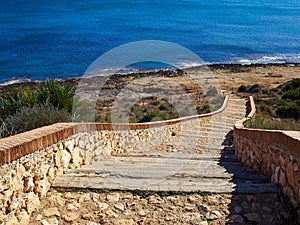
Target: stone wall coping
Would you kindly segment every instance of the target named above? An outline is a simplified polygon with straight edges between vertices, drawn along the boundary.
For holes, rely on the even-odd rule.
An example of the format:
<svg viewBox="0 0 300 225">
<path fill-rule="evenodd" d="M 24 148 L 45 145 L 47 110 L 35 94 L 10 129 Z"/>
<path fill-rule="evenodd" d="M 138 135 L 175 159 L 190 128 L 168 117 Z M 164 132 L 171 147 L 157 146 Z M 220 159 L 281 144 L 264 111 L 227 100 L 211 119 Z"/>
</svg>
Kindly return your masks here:
<svg viewBox="0 0 300 225">
<path fill-rule="evenodd" d="M 109 130 L 132 130 L 145 129 L 165 126 L 174 124 L 179 123 L 185 121 L 208 117 L 221 113 L 225 110 L 228 102 L 229 96 L 226 96 L 224 100 L 223 104 L 221 108 L 215 111 L 210 113 L 179 118 L 165 121 L 161 121 L 145 123 L 118 124 L 100 123 L 57 123 L 52 125 L 46 126 L 12 136 L 0 139 L 0 165 L 6 164 L 18 159 L 26 155 L 49 146 L 65 139 L 73 135 L 80 133 L 92 131 Z"/>
<path fill-rule="evenodd" d="M 128 130 L 129 128 L 132 130 L 143 129 L 159 127 L 163 126 L 170 125 L 182 122 L 201 118 L 210 117 L 218 114 L 222 112 L 226 109 L 228 103 L 229 97 L 230 96 L 226 95 L 222 107 L 217 110 L 210 113 L 203 114 L 190 116 L 182 117 L 174 119 L 162 121 L 149 122 L 143 123 L 115 123 L 98 123 L 94 124 L 97 128 L 97 130 L 106 130 L 106 129 L 110 130 L 114 129 L 115 130 Z M 91 125 L 93 125 L 92 122 Z"/>
<path fill-rule="evenodd" d="M 244 118 L 236 122 L 234 127 L 238 129 L 246 128 L 244 126 L 244 124 L 245 122 L 250 119 L 254 117 L 256 113 L 256 109 L 254 101 L 253 96 L 249 96 L 250 108 L 250 113 Z"/>
</svg>

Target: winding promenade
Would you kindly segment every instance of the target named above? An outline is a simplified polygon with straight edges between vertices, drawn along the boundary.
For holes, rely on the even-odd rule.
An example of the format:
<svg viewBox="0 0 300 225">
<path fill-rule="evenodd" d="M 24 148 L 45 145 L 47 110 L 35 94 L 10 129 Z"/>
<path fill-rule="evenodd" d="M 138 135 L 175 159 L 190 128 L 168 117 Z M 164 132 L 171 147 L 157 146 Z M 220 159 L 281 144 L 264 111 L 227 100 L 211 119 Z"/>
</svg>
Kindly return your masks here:
<svg viewBox="0 0 300 225">
<path fill-rule="evenodd" d="M 238 225 L 287 224 L 297 224 L 294 216 L 289 210 L 277 186 L 271 182 L 269 178 L 244 165 L 237 159 L 233 145 L 233 129 L 235 122 L 247 116 L 246 100 L 230 96 L 227 106 L 220 114 L 211 116 L 210 121 L 198 129 L 191 128 L 175 132 L 170 140 L 159 143 L 153 143 L 147 148 L 135 149 L 100 160 L 95 160 L 91 165 L 78 168 L 64 170 L 64 174 L 56 176 L 46 197 L 41 202 L 40 209 L 33 213 L 30 220 L 30 224 L 54 225 L 59 224 L 82 224 L 91 225 L 110 224 L 117 225 L 176 224 L 181 225 L 196 224 L 201 225 L 234 224 Z"/>
<path fill-rule="evenodd" d="M 56 177 L 53 187 L 68 187 L 102 189 L 129 190 L 178 191 L 198 191 L 220 193 L 276 193 L 278 190 L 274 184 L 270 183 L 267 177 L 258 173 L 254 170 L 248 167 L 242 165 L 234 154 L 234 149 L 232 145 L 232 133 L 235 122 L 246 116 L 246 100 L 234 97 L 230 97 L 226 108 L 221 117 L 216 118 L 212 117 L 209 123 L 197 130 L 184 130 L 174 135 L 178 137 L 172 141 L 159 144 L 149 149 L 129 152 L 121 156 L 115 156 L 93 163 L 88 167 L 70 170 L 66 170 L 64 175 Z"/>
</svg>

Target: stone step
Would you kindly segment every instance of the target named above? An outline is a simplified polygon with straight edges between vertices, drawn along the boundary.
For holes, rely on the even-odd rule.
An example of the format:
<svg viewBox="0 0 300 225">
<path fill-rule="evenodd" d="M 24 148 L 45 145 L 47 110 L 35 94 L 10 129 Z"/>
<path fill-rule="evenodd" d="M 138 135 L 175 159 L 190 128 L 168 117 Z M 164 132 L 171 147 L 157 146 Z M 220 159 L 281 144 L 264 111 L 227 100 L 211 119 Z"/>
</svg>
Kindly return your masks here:
<svg viewBox="0 0 300 225">
<path fill-rule="evenodd" d="M 97 169 L 89 169 L 73 170 L 69 170 L 65 171 L 65 175 L 72 176 L 85 176 L 93 174 L 93 176 L 98 176 L 103 177 L 108 179 L 111 177 L 114 179 L 118 177 L 125 179 L 137 179 L 135 180 L 142 179 L 167 179 L 165 178 L 172 179 L 195 180 L 212 179 L 216 179 L 233 180 L 233 178 L 235 182 L 240 182 L 242 181 L 255 184 L 264 183 L 268 183 L 268 177 L 267 177 L 253 173 L 248 173 L 246 178 L 244 173 L 238 173 L 232 174 L 227 172 L 223 170 L 217 170 L 213 173 L 209 171 L 204 171 L 200 172 L 193 170 L 189 169 L 185 169 L 180 170 L 174 174 L 170 172 L 167 176 L 163 177 L 164 173 L 157 171 L 157 173 L 143 173 L 143 171 L 136 172 L 136 170 L 128 170 L 121 173 L 115 170 Z"/>
<path fill-rule="evenodd" d="M 245 115 L 246 113 L 246 108 L 242 108 L 238 107 L 236 108 L 232 108 L 225 111 L 225 115 L 232 114 L 238 114 Z"/>
<path fill-rule="evenodd" d="M 222 121 L 213 121 L 205 125 L 211 125 L 211 124 L 215 125 L 213 124 L 218 125 L 222 125 L 233 126 L 235 122 L 231 122 L 236 120 L 228 121 L 225 119 Z"/>
<path fill-rule="evenodd" d="M 205 141 L 205 143 L 208 141 L 215 144 L 222 145 L 223 142 L 231 140 L 231 134 L 227 135 L 223 134 L 222 136 L 220 135 L 216 135 L 213 133 L 208 133 L 202 134 L 204 133 L 195 134 L 189 133 L 191 134 L 178 134 L 174 137 L 176 137 L 176 141 L 170 141 L 166 142 L 166 144 L 170 145 L 180 145 L 185 143 L 179 143 L 181 142 L 185 142 L 189 144 L 191 143 L 198 144 L 198 145 Z"/>
<path fill-rule="evenodd" d="M 245 115 L 247 114 L 245 114 L 241 116 L 232 115 L 228 116 L 228 118 L 232 119 L 233 122 L 235 122 L 244 118 L 245 118 Z"/>
<path fill-rule="evenodd" d="M 244 110 L 240 110 L 243 112 L 236 112 L 228 111 L 230 112 L 225 112 L 226 117 L 228 118 L 232 118 L 232 116 L 243 117 L 247 116 L 246 115 L 246 111 Z"/>
<path fill-rule="evenodd" d="M 235 155 L 235 151 L 234 148 L 230 147 L 224 147 L 220 152 L 221 155 Z"/>
<path fill-rule="evenodd" d="M 210 134 L 221 136 L 227 136 L 225 135 L 229 133 L 225 131 L 220 130 L 222 131 L 216 130 L 209 131 L 205 130 L 186 130 L 184 131 L 179 132 L 176 134 L 192 134 L 201 135 L 199 134 L 206 135 L 212 135 Z"/>
<path fill-rule="evenodd" d="M 266 183 L 252 183 L 248 181 L 231 182 L 226 179 L 212 178 L 192 179 L 191 178 L 185 179 L 173 179 L 169 178 L 161 179 L 133 179 L 129 180 L 116 177 L 106 178 L 99 176 L 72 176 L 64 175 L 62 176 L 57 176 L 53 182 L 52 187 L 71 188 L 86 188 L 99 189 L 122 190 L 140 190 L 163 191 L 183 191 L 187 192 L 194 191 L 198 191 L 218 193 L 245 193 L 249 194 L 262 193 L 278 193 L 279 189 L 274 184 Z"/>
<path fill-rule="evenodd" d="M 228 107 L 232 106 L 233 105 L 237 105 L 241 107 L 244 106 L 246 106 L 246 101 L 242 100 L 236 100 L 232 101 L 229 101 L 228 103 Z"/>
<path fill-rule="evenodd" d="M 188 152 L 192 154 L 200 154 L 198 150 L 202 151 L 214 153 L 222 151 L 225 149 L 223 148 L 230 149 L 232 144 L 227 141 L 213 139 L 201 140 L 194 140 L 192 139 L 188 141 L 184 140 L 180 140 L 177 142 L 166 142 L 161 145 L 150 146 L 146 149 L 134 151 L 131 151 L 130 154 L 134 153 L 135 154 L 139 154 L 140 152 L 144 153 L 153 151 L 154 152 L 159 152 L 159 148 L 164 148 L 164 146 L 172 146 L 176 150 L 172 152 L 174 152 L 178 151 L 181 153 L 186 153 Z M 233 154 L 234 150 L 224 150 L 228 154 Z"/>
<path fill-rule="evenodd" d="M 228 102 L 228 104 L 237 103 L 245 103 L 248 101 L 244 99 L 234 98 L 230 98 Z"/>
<path fill-rule="evenodd" d="M 222 131 L 224 132 L 228 131 L 233 130 L 233 125 L 231 126 L 221 125 L 215 124 L 211 124 L 209 125 L 205 125 L 199 128 L 201 129 L 199 130 L 204 129 L 209 129 L 214 131 L 214 130 L 218 131 Z"/>
<path fill-rule="evenodd" d="M 231 119 L 233 116 L 236 117 L 240 117 L 244 118 L 246 115 L 245 110 L 244 113 L 236 112 L 224 112 L 226 113 L 226 117 L 227 119 Z"/>
<path fill-rule="evenodd" d="M 226 125 L 228 124 L 219 123 L 215 123 L 217 124 L 208 124 L 200 126 L 196 129 L 186 129 L 176 132 L 176 134 L 197 134 L 205 132 L 211 132 L 216 134 L 220 134 L 226 133 L 226 135 L 229 131 L 234 129 L 234 124 Z"/>
<path fill-rule="evenodd" d="M 142 161 L 146 162 L 150 160 L 157 160 L 154 158 L 163 159 L 174 159 L 176 162 L 177 158 L 179 160 L 185 160 L 187 159 L 195 161 L 204 160 L 211 161 L 215 160 L 215 161 L 234 162 L 239 162 L 238 158 L 234 155 L 229 156 L 225 156 L 218 154 L 209 154 L 205 153 L 201 154 L 197 154 L 175 153 L 169 153 L 161 152 L 163 153 L 147 152 L 143 152 L 143 154 L 132 154 L 131 156 L 129 152 L 126 156 L 114 157 L 113 158 L 117 160 L 130 160 L 138 162 Z"/>
<path fill-rule="evenodd" d="M 222 113 L 222 116 L 226 116 L 226 112 L 227 113 L 233 112 L 231 113 L 240 112 L 246 112 L 246 107 L 244 107 L 240 105 L 236 104 L 238 105 L 231 105 L 226 108 Z"/>
<path fill-rule="evenodd" d="M 231 119 L 232 121 L 232 116 L 236 116 L 234 114 L 236 113 L 229 112 L 225 112 L 225 117 L 223 117 L 230 121 Z M 244 117 L 245 117 L 246 113 L 246 110 L 240 110 L 244 113 L 241 113 L 241 116 Z"/>
<path fill-rule="evenodd" d="M 226 109 L 229 108 L 229 109 L 234 108 L 243 108 L 241 107 L 246 108 L 246 102 L 244 101 L 235 101 L 233 102 L 229 102 Z"/>
<path fill-rule="evenodd" d="M 208 139 L 223 140 L 221 141 L 225 140 L 225 135 L 224 137 L 222 136 L 217 136 L 212 133 L 210 133 L 206 135 L 196 134 L 179 134 L 175 136 L 186 138 L 184 139 L 194 139 L 192 140 L 199 139 Z"/>
<path fill-rule="evenodd" d="M 190 142 L 183 141 L 179 141 L 177 142 L 167 142 L 164 144 L 171 145 L 177 147 L 184 147 L 189 148 L 187 147 L 194 148 L 202 148 L 202 149 L 211 147 L 211 149 L 220 150 L 224 148 L 225 147 L 221 145 L 220 141 L 216 142 L 210 141 L 209 143 L 205 144 L 201 144 L 193 142 L 194 143 Z M 207 144 L 214 143 L 214 145 L 212 146 Z"/>
<path fill-rule="evenodd" d="M 109 176 L 136 178 L 150 178 L 161 177 L 161 175 L 172 176 L 181 176 L 185 178 L 189 177 L 198 178 L 230 178 L 250 180 L 258 180 L 254 182 L 257 182 L 262 180 L 267 181 L 267 177 L 262 175 L 257 174 L 255 170 L 244 166 L 239 162 L 237 158 L 233 156 L 229 157 L 214 157 L 210 155 L 196 156 L 190 155 L 190 158 L 186 153 L 185 157 L 177 158 L 180 154 L 174 154 L 173 157 L 113 157 L 113 158 L 93 163 L 87 171 L 94 170 L 94 173 L 99 174 L 106 174 Z M 73 173 L 77 170 L 70 170 L 65 173 Z M 80 172 L 84 171 L 84 169 Z"/>
<path fill-rule="evenodd" d="M 246 103 L 243 105 L 233 103 L 231 104 L 230 104 L 227 106 L 225 111 L 231 110 L 234 111 L 241 111 L 242 108 L 243 110 L 247 108 L 246 105 Z"/>
<path fill-rule="evenodd" d="M 217 120 L 211 121 L 208 123 L 207 123 L 203 125 L 216 124 L 226 124 L 230 126 L 235 124 L 236 120 L 231 118 L 224 118 L 221 120 Z"/>
<path fill-rule="evenodd" d="M 191 153 L 171 152 L 173 153 L 167 152 L 147 151 L 133 152 L 129 152 L 124 155 L 124 157 L 142 157 L 156 158 L 154 157 L 161 158 L 174 158 L 187 159 L 200 160 L 205 159 L 226 160 L 237 160 L 237 158 L 234 153 L 234 150 L 219 150 L 217 151 L 211 151 L 211 153 L 208 152 L 210 151 L 207 151 L 204 153 L 199 154 L 195 153 Z M 204 150 L 208 150 L 210 149 L 202 149 Z"/>
<path fill-rule="evenodd" d="M 233 125 L 232 127 L 226 126 L 227 127 L 220 125 L 216 124 L 215 126 L 206 124 L 208 125 L 205 125 L 196 130 L 184 130 L 177 133 L 180 134 L 187 134 L 204 133 L 206 132 L 220 134 L 227 133 L 231 130 L 233 130 Z M 217 129 L 213 130 L 210 128 L 214 128 L 214 127 L 219 128 L 223 128 L 221 129 Z"/>
<path fill-rule="evenodd" d="M 241 103 L 235 102 L 230 102 L 226 108 L 226 110 L 234 109 L 238 109 L 241 108 L 246 109 L 247 107 L 246 108 L 246 103 L 244 102 L 239 102 Z"/>
<path fill-rule="evenodd" d="M 229 102 L 226 108 L 226 110 L 230 110 L 233 109 L 233 110 L 245 108 L 246 110 L 247 105 L 246 107 L 246 102 L 240 102 L 236 101 L 234 102 Z"/>
<path fill-rule="evenodd" d="M 205 127 L 220 126 L 227 127 L 231 127 L 236 123 L 227 123 L 223 121 L 219 121 L 221 122 L 214 122 L 205 124 L 199 127 Z"/>
<path fill-rule="evenodd" d="M 235 104 L 230 104 L 226 109 L 225 111 L 243 111 L 244 110 L 245 112 L 247 107 L 245 105 Z"/>
</svg>

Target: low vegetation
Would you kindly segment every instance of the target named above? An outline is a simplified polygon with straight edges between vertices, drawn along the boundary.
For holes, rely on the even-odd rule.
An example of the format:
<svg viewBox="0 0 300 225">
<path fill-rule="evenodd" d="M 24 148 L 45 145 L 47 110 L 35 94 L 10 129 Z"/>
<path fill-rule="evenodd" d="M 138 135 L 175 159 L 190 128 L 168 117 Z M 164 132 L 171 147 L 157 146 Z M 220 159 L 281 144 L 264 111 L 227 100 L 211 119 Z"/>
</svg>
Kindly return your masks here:
<svg viewBox="0 0 300 225">
<path fill-rule="evenodd" d="M 294 79 L 277 87 L 278 88 L 269 89 L 265 89 L 261 86 L 257 84 L 250 86 L 242 86 L 237 90 L 241 93 L 253 94 L 257 110 L 257 114 L 254 120 L 249 121 L 245 124 L 247 127 L 265 129 L 297 130 L 300 130 L 300 79 Z"/>
<path fill-rule="evenodd" d="M 223 96 L 219 95 L 217 89 L 214 87 L 210 87 L 207 92 L 205 96 L 200 96 L 201 99 L 197 101 L 194 98 L 195 107 L 187 107 L 183 109 L 176 109 L 174 105 L 169 102 L 165 99 L 157 97 L 144 98 L 134 104 L 130 111 L 129 116 L 126 116 L 126 113 L 124 113 L 126 118 L 118 118 L 118 122 L 126 122 L 128 119 L 130 123 L 139 123 L 168 120 L 177 118 L 181 117 L 190 116 L 197 114 L 203 114 L 208 113 L 214 111 L 218 109 L 222 106 L 224 100 Z M 111 122 L 110 112 L 98 117 L 97 120 L 99 122 Z M 180 100 L 178 100 L 178 105 L 180 105 Z M 184 104 L 181 105 L 184 107 Z"/>
<path fill-rule="evenodd" d="M 49 80 L 50 81 L 32 84 L 32 83 L 10 86 L 0 89 L 0 138 L 13 135 L 43 126 L 59 122 L 79 121 L 78 122 L 95 120 L 97 122 L 112 122 L 111 102 L 103 103 L 100 108 L 92 107 L 85 102 L 74 100 L 76 82 L 60 82 Z M 195 107 L 189 107 L 177 109 L 169 102 L 165 99 L 158 97 L 149 97 L 136 102 L 131 108 L 126 122 L 135 123 L 141 123 L 153 121 L 160 121 L 198 114 L 208 113 L 221 107 L 223 103 L 224 98 L 220 95 L 215 87 L 210 87 L 204 95 L 201 90 L 189 87 L 186 91 L 190 96 L 193 102 L 196 100 Z M 102 108 L 108 111 L 100 115 L 99 111 Z M 114 88 L 106 90 L 112 92 L 119 89 Z M 76 108 L 76 112 L 71 112 L 74 104 Z M 184 103 L 185 99 L 180 99 L 179 102 Z M 92 108 L 96 111 L 90 112 Z"/>
<path fill-rule="evenodd" d="M 66 122 L 71 121 L 71 114 L 75 89 L 74 85 L 69 83 L 61 84 L 55 81 L 52 80 L 38 84 L 34 87 L 27 85 L 21 88 L 15 87 L 0 93 L 0 119 L 1 123 L 0 132 L 0 137 L 10 136 L 19 133 L 39 127 L 59 122 Z"/>
</svg>

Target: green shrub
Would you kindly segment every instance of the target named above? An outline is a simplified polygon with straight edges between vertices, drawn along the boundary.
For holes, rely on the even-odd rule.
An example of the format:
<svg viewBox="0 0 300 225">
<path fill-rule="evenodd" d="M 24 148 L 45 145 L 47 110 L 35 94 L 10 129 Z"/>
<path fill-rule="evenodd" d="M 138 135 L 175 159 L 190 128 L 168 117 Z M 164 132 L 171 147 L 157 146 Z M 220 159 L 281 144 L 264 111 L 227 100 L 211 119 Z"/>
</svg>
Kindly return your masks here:
<svg viewBox="0 0 300 225">
<path fill-rule="evenodd" d="M 246 86 L 242 85 L 238 88 L 238 92 L 246 92 Z"/>
<path fill-rule="evenodd" d="M 258 84 L 255 84 L 251 86 L 246 86 L 242 85 L 238 88 L 238 92 L 256 93 L 260 93 L 262 91 L 262 87 Z M 267 91 L 269 90 L 264 90 L 265 93 L 269 92 Z"/>
<path fill-rule="evenodd" d="M 6 122 L 4 121 L 0 118 L 0 138 L 7 136 L 9 132 L 7 126 Z"/>
<path fill-rule="evenodd" d="M 259 112 L 260 111 L 265 115 L 272 115 L 273 111 L 272 113 L 272 107 L 266 104 L 259 104 L 257 108 L 258 108 Z"/>
<path fill-rule="evenodd" d="M 297 79 L 293 79 L 285 84 L 283 90 L 284 91 L 294 90 L 300 87 L 300 78 L 295 78 Z"/>
<path fill-rule="evenodd" d="M 260 117 L 255 117 L 254 119 L 248 120 L 243 124 L 248 128 L 263 129 L 272 129 L 272 128 L 266 121 L 265 123 L 265 119 Z"/>
<path fill-rule="evenodd" d="M 299 88 L 292 90 L 287 91 L 282 97 L 283 99 L 298 100 L 300 99 L 300 86 Z"/>
<path fill-rule="evenodd" d="M 37 92 L 38 103 L 41 104 L 45 104 L 45 105 L 49 104 L 53 105 L 56 109 L 60 110 L 62 109 L 68 112 L 71 112 L 72 110 L 73 101 L 73 97 L 75 93 L 75 88 L 73 84 L 69 84 L 69 83 L 62 85 L 52 80 L 50 80 L 37 87 L 36 94 Z"/>
<path fill-rule="evenodd" d="M 219 109 L 219 107 L 220 109 L 224 101 L 224 97 L 220 95 L 217 95 L 217 96 L 209 100 L 209 104 L 211 105 L 211 110 L 214 111 Z"/>
<path fill-rule="evenodd" d="M 22 98 L 21 95 L 20 91 L 16 90 L 14 90 L 12 91 L 6 92 L 0 96 L 0 108 L 1 118 L 3 118 L 3 119 L 10 115 L 14 114 L 17 110 L 23 106 Z"/>
<path fill-rule="evenodd" d="M 205 104 L 202 108 L 198 108 L 197 110 L 198 114 L 204 114 L 212 112 L 211 111 L 210 105 L 209 104 Z"/>
<path fill-rule="evenodd" d="M 277 88 L 271 88 L 269 91 L 269 92 L 278 93 L 281 91 Z"/>
<path fill-rule="evenodd" d="M 261 86 L 259 84 L 255 84 L 250 87 L 248 92 L 251 93 L 259 93 L 261 90 Z"/>
<path fill-rule="evenodd" d="M 163 111 L 168 109 L 168 107 L 164 104 L 162 104 L 159 106 L 159 110 Z"/>
<path fill-rule="evenodd" d="M 294 105 L 292 106 L 282 106 L 278 107 L 277 111 L 276 109 L 276 114 L 281 118 L 293 118 L 297 120 L 300 116 L 300 106 Z"/>
<path fill-rule="evenodd" d="M 73 98 L 75 92 L 75 88 L 73 84 L 66 84 L 62 85 L 55 81 L 51 80 L 46 82 L 39 84 L 35 90 L 34 90 L 27 86 L 22 89 L 16 89 L 5 92 L 1 94 L 0 99 L 0 115 L 2 119 L 4 119 L 11 115 L 13 115 L 19 110 L 24 107 L 32 107 L 35 105 L 52 105 L 55 109 L 59 110 L 63 110 L 67 112 L 72 112 Z"/>
<path fill-rule="evenodd" d="M 158 106 L 160 103 L 160 101 L 156 100 L 152 101 L 151 100 L 151 104 L 154 106 Z"/>
<path fill-rule="evenodd" d="M 146 122 L 150 122 L 154 119 L 153 118 L 157 117 L 154 113 L 150 112 L 149 113 L 145 113 L 147 114 L 143 116 L 144 117 L 137 122 L 143 123 Z"/>
<path fill-rule="evenodd" d="M 83 100 L 79 98 L 76 96 L 73 101 L 72 118 L 74 122 L 90 122 L 99 121 L 96 119 L 100 119 L 96 116 L 96 118 L 95 119 L 96 112 L 95 105 L 94 105 L 90 102 L 87 100 Z"/>
<path fill-rule="evenodd" d="M 32 107 L 23 107 L 14 114 L 7 117 L 4 122 L 6 127 L 3 136 L 7 136 L 12 135 L 30 130 L 40 127 L 52 124 L 59 122 L 67 122 L 71 121 L 71 115 L 63 110 L 59 110 L 55 109 L 52 105 L 35 105 Z"/>
<path fill-rule="evenodd" d="M 212 97 L 218 95 L 218 92 L 215 86 L 210 86 L 210 87 L 207 92 L 206 95 L 208 97 Z"/>
</svg>

